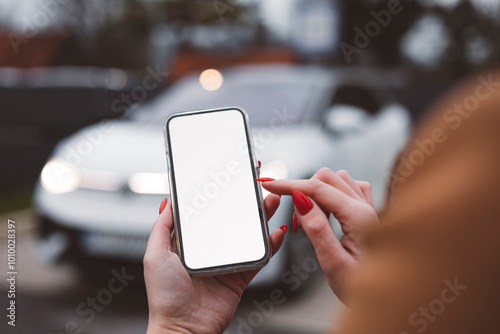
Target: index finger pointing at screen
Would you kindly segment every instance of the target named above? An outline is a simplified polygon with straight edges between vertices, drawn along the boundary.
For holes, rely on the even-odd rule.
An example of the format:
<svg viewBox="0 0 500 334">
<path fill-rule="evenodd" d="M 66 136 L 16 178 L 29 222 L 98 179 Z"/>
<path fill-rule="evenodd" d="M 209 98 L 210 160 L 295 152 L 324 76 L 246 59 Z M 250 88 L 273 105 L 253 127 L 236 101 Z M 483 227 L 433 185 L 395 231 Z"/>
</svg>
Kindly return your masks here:
<svg viewBox="0 0 500 334">
<path fill-rule="evenodd" d="M 265 189 L 273 193 L 281 195 L 291 195 L 294 190 L 298 190 L 312 198 L 322 207 L 335 214 L 341 213 L 343 209 L 348 208 L 354 200 L 353 199 L 336 188 L 318 179 L 309 179 L 307 180 L 276 180 L 268 182 L 263 182 L 262 185 Z"/>
</svg>

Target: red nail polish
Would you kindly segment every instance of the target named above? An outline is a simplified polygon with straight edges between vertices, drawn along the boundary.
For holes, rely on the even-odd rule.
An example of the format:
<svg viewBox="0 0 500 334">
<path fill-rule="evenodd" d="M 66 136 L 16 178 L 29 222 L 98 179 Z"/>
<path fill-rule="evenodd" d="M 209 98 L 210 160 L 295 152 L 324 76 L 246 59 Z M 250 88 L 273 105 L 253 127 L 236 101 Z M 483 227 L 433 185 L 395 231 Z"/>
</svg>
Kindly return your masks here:
<svg viewBox="0 0 500 334">
<path fill-rule="evenodd" d="M 164 198 L 162 202 L 161 203 L 159 210 L 159 213 L 160 215 L 165 208 L 168 202 L 167 198 Z"/>
<path fill-rule="evenodd" d="M 261 162 L 262 161 L 258 160 L 258 167 L 261 168 Z"/>
<path fill-rule="evenodd" d="M 261 178 L 257 178 L 254 180 L 261 182 L 265 182 L 274 181 L 275 179 L 267 177 L 263 177 Z"/>
<path fill-rule="evenodd" d="M 300 215 L 304 215 L 308 213 L 313 207 L 313 205 L 309 198 L 303 193 L 295 189 L 292 193 L 293 200 L 294 204 Z"/>
<path fill-rule="evenodd" d="M 293 218 L 293 228 L 295 235 L 298 231 L 298 223 L 296 214 L 294 211 Z"/>
<path fill-rule="evenodd" d="M 280 226 L 280 228 L 286 235 L 287 229 L 287 225 L 284 225 Z"/>
</svg>

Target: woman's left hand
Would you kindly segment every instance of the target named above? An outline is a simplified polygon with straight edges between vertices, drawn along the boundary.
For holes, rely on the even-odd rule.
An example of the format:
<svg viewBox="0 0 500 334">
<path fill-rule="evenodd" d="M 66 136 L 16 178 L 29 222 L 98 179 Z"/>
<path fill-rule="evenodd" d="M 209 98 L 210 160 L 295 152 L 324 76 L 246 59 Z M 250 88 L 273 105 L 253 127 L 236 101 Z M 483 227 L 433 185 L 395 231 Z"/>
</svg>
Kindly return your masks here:
<svg viewBox="0 0 500 334">
<path fill-rule="evenodd" d="M 191 277 L 183 266 L 179 257 L 172 248 L 174 244 L 171 235 L 173 226 L 171 205 L 169 202 L 154 224 L 144 259 L 144 268 L 149 307 L 149 320 L 148 333 L 222 333 L 229 324 L 233 316 L 245 288 L 258 272 L 258 270 L 207 277 Z M 268 219 L 274 214 L 280 203 L 280 196 L 271 194 L 264 202 Z M 286 228 L 274 230 L 270 237 L 273 254 L 279 249 L 284 239 Z"/>
</svg>

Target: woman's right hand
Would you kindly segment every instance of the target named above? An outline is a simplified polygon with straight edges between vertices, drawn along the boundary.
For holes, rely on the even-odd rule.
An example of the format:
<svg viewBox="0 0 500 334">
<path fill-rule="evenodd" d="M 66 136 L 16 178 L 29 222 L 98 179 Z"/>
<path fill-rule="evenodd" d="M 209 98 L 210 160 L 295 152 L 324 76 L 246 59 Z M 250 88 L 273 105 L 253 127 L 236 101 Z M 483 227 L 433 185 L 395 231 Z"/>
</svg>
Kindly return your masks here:
<svg viewBox="0 0 500 334">
<path fill-rule="evenodd" d="M 276 180 L 263 182 L 262 186 L 270 192 L 280 195 L 292 195 L 295 208 L 294 223 L 294 230 L 301 226 L 313 244 L 320 265 L 328 280 L 329 284 L 333 291 L 341 300 L 344 296 L 345 284 L 350 274 L 357 266 L 363 255 L 362 235 L 366 229 L 379 224 L 378 217 L 373 205 L 370 183 L 359 181 L 354 181 L 346 171 L 333 172 L 326 167 L 318 171 L 310 180 Z M 336 237 L 325 212 L 332 213 L 340 223 L 344 235 L 341 240 Z"/>
</svg>

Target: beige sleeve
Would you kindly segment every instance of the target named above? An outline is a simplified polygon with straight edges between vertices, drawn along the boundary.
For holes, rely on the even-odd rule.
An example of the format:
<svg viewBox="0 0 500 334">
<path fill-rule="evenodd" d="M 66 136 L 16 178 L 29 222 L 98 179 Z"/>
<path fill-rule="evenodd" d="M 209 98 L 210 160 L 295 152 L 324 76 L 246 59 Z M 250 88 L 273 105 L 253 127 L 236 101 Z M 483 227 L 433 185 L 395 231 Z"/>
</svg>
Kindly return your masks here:
<svg viewBox="0 0 500 334">
<path fill-rule="evenodd" d="M 369 255 L 359 271 L 355 273 L 349 288 L 348 309 L 342 319 L 338 333 L 402 334 L 413 333 L 441 334 L 476 333 L 500 333 L 500 72 L 486 72 L 470 80 L 436 105 L 431 116 L 419 129 L 405 150 L 393 174 L 393 181 L 396 186 L 386 212 L 381 218 L 381 227 L 367 234 Z"/>
</svg>

